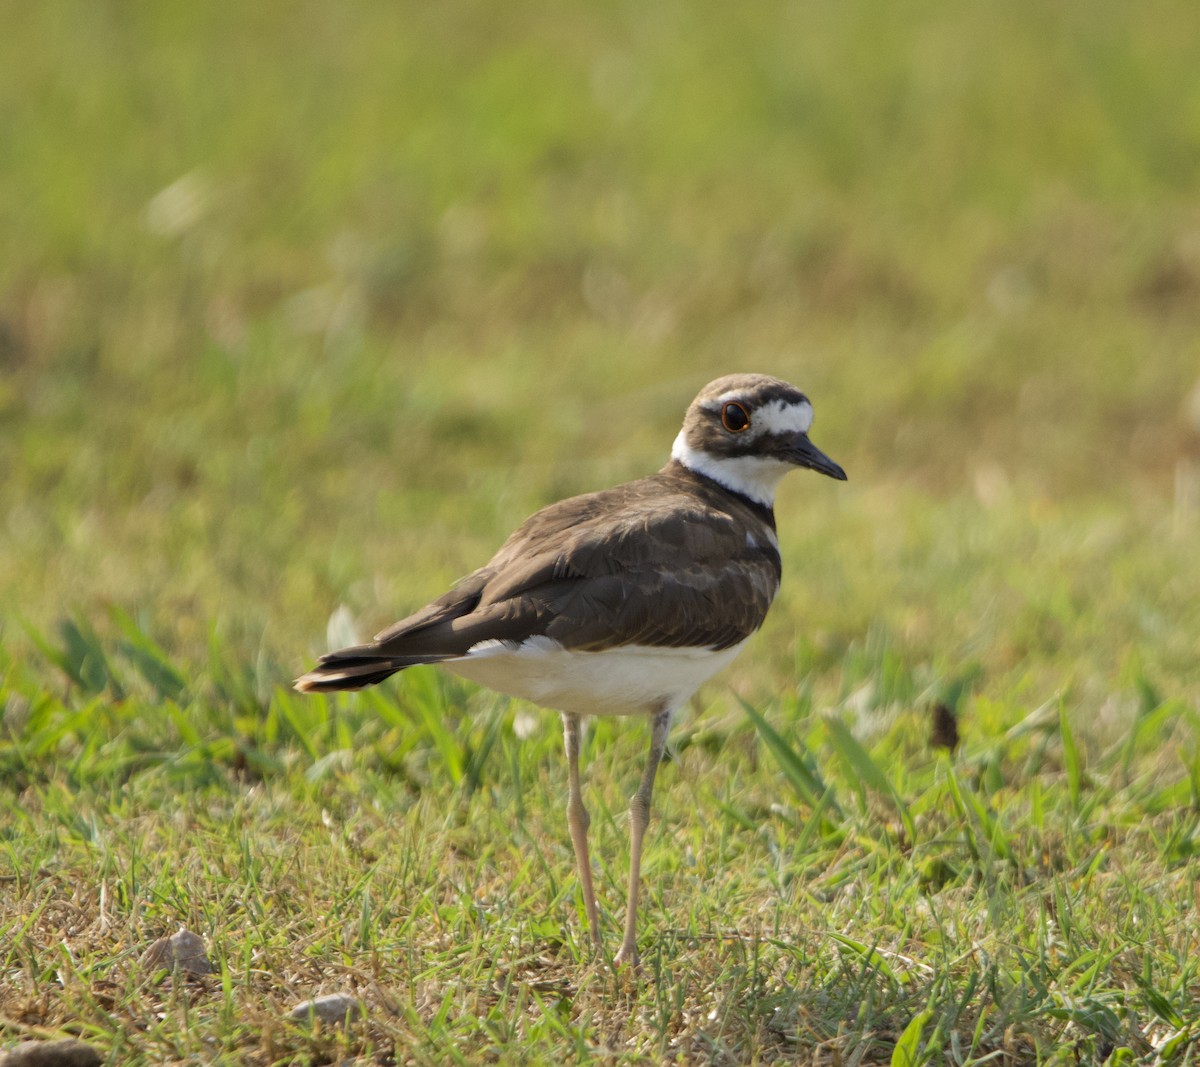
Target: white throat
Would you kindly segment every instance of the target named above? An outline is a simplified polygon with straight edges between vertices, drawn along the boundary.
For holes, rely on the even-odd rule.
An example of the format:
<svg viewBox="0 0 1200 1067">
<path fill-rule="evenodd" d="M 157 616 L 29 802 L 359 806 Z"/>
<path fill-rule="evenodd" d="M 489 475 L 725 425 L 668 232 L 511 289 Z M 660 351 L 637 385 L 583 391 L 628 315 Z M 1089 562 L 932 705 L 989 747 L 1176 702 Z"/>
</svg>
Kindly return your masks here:
<svg viewBox="0 0 1200 1067">
<path fill-rule="evenodd" d="M 681 430 L 676 438 L 671 452 L 672 458 L 691 470 L 709 478 L 728 489 L 769 508 L 773 507 L 778 484 L 787 473 L 794 469 L 793 465 L 777 460 L 754 456 L 720 457 L 689 447 L 685 431 Z"/>
</svg>

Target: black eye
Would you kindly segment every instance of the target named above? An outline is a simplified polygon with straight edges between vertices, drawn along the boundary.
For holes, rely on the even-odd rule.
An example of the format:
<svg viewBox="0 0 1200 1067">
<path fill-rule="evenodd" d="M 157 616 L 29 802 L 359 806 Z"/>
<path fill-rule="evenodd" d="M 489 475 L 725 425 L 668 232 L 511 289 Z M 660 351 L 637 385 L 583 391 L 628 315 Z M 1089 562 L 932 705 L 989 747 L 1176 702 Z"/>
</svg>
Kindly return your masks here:
<svg viewBox="0 0 1200 1067">
<path fill-rule="evenodd" d="M 722 423 L 726 430 L 732 433 L 741 433 L 750 427 L 750 419 L 748 413 L 740 403 L 730 402 L 725 404 L 722 410 Z"/>
</svg>

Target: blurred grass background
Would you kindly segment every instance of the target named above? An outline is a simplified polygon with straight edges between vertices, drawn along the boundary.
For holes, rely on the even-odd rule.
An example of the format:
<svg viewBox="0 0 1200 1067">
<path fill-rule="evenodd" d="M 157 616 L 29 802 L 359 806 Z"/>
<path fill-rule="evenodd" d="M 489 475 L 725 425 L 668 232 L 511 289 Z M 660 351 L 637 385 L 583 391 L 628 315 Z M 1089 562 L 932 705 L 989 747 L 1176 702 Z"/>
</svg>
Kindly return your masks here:
<svg viewBox="0 0 1200 1067">
<path fill-rule="evenodd" d="M 0 494 L 0 640 L 27 651 L 21 620 L 43 630 L 70 613 L 105 629 L 109 604 L 131 611 L 182 656 L 202 650 L 213 624 L 249 659 L 265 653 L 286 677 L 324 645 L 325 619 L 343 601 L 370 633 L 476 565 L 535 506 L 657 468 L 693 392 L 717 374 L 756 369 L 794 379 L 816 400 L 815 439 L 849 469 L 847 487 L 796 476 L 779 501 L 786 570 L 782 607 L 735 679 L 763 694 L 872 641 L 936 672 L 977 663 L 990 678 L 1119 690 L 1133 671 L 1194 695 L 1200 636 L 1200 82 L 1191 9 L 1171 2 L 896 6 L 863 0 L 849 4 L 585 3 L 9 5 L 0 42 Z"/>
<path fill-rule="evenodd" d="M 1178 2 L 796 3 L 209 3 L 46 2 L 3 5 L 0 60 L 0 1040 L 81 1033 L 114 1062 L 705 1063 L 1192 1063 L 1200 1035 L 1195 869 L 1200 823 L 1200 19 Z M 661 466 L 689 399 L 709 379 L 738 369 L 778 373 L 808 390 L 816 406 L 815 440 L 849 470 L 848 484 L 795 474 L 777 503 L 785 586 L 763 633 L 681 720 L 657 789 L 641 928 L 648 973 L 637 990 L 589 961 L 562 812 L 565 779 L 557 720 L 427 670 L 354 698 L 302 699 L 283 687 L 350 624 L 370 634 L 478 565 L 534 507 Z M 584 744 L 594 855 L 610 935 L 627 868 L 623 804 L 646 751 L 643 728 L 601 719 Z M 221 980 L 159 982 L 136 962 L 145 947 L 183 924 L 204 938 Z M 286 1006 L 341 987 L 368 1001 L 369 1022 L 343 1031 L 286 1024 Z M 952 757 L 929 749 L 929 708 L 957 709 L 963 742 Z"/>
</svg>

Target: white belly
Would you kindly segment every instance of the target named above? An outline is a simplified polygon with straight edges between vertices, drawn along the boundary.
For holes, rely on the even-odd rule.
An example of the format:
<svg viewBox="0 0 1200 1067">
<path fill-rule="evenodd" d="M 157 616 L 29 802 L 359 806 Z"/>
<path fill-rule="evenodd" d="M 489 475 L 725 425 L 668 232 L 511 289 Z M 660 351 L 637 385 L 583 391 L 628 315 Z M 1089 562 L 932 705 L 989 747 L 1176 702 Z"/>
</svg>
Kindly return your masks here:
<svg viewBox="0 0 1200 1067">
<path fill-rule="evenodd" d="M 495 690 L 531 701 L 544 707 L 580 715 L 634 715 L 678 708 L 704 681 L 731 662 L 746 642 L 718 651 L 642 646 L 628 646 L 597 652 L 568 651 L 557 642 L 540 636 L 517 645 L 496 641 L 479 644 L 464 657 L 441 663 L 444 668 Z"/>
</svg>

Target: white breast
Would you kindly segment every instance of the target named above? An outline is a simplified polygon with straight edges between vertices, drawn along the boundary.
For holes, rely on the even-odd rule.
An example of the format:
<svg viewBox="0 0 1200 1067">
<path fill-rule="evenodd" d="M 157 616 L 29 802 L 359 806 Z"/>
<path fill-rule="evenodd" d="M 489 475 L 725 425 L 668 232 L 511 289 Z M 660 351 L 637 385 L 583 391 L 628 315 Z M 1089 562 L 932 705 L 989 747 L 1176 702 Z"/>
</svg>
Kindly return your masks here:
<svg viewBox="0 0 1200 1067">
<path fill-rule="evenodd" d="M 649 714 L 661 708 L 676 710 L 708 678 L 731 662 L 746 642 L 718 651 L 647 646 L 627 646 L 595 652 L 570 651 L 549 638 L 535 637 L 518 645 L 497 641 L 481 643 L 463 657 L 440 664 L 455 673 L 503 693 L 523 698 L 547 708 L 582 715 L 624 715 Z"/>
</svg>

